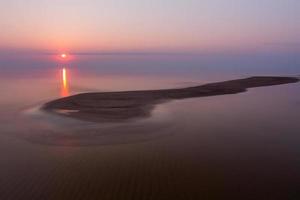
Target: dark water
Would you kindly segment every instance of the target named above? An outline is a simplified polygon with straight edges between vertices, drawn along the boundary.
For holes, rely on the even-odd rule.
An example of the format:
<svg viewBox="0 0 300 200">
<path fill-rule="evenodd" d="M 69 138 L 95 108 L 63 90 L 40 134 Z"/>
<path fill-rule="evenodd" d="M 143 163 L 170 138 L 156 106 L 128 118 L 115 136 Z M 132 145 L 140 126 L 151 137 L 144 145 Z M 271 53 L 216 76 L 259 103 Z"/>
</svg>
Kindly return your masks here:
<svg viewBox="0 0 300 200">
<path fill-rule="evenodd" d="M 33 200 L 48 199 L 54 200 L 61 199 L 101 199 L 140 200 L 181 199 L 185 200 L 206 199 L 300 199 L 300 175 L 300 89 L 299 84 L 294 84 L 254 89 L 242 94 L 190 99 L 170 102 L 157 107 L 151 118 L 133 121 L 125 124 L 96 124 L 61 118 L 38 112 L 38 106 L 49 100 L 62 96 L 63 85 L 58 67 L 42 75 L 32 68 L 30 73 L 39 75 L 34 76 L 22 75 L 12 72 L 1 78 L 0 121 L 0 199 L 7 200 L 29 199 Z M 101 91 L 180 87 L 199 84 L 204 82 L 227 79 L 231 76 L 237 78 L 244 77 L 244 73 L 222 75 L 215 73 L 185 76 L 171 75 L 105 75 L 91 70 L 85 73 L 68 68 L 68 94 L 92 91 Z"/>
</svg>

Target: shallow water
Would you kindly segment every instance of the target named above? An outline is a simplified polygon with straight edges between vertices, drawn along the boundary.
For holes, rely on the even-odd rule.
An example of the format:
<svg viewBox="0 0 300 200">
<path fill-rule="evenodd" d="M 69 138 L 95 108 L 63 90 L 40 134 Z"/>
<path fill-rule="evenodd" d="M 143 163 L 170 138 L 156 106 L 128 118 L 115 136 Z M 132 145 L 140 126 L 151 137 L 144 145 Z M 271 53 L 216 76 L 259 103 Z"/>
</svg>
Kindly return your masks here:
<svg viewBox="0 0 300 200">
<path fill-rule="evenodd" d="M 300 84 L 294 84 L 252 89 L 245 93 L 212 97 L 196 98 L 169 102 L 156 107 L 151 118 L 134 120 L 127 123 L 113 123 L 99 124 L 64 118 L 41 112 L 38 108 L 45 102 L 62 96 L 84 92 L 169 88 L 190 86 L 217 80 L 227 80 L 228 76 L 202 76 L 172 76 L 102 75 L 98 73 L 81 74 L 68 68 L 68 86 L 64 87 L 59 68 L 43 76 L 31 77 L 17 77 L 11 74 L 1 79 L 0 120 L 0 199 L 39 199 L 127 199 L 131 200 L 152 199 L 246 199 L 298 199 L 300 195 L 298 191 L 300 183 L 300 135 Z M 241 73 L 236 78 L 244 77 Z"/>
</svg>

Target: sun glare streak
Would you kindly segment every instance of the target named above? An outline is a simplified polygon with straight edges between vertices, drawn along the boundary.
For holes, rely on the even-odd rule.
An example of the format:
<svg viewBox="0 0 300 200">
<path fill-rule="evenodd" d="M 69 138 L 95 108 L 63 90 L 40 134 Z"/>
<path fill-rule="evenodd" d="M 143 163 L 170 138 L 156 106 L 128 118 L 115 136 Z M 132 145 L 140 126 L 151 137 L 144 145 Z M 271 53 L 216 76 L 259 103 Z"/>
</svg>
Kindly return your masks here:
<svg viewBox="0 0 300 200">
<path fill-rule="evenodd" d="M 63 68 L 62 70 L 63 84 L 64 87 L 67 87 L 67 79 L 66 68 Z"/>
<path fill-rule="evenodd" d="M 61 90 L 61 96 L 64 97 L 69 96 L 69 92 L 68 79 L 67 72 L 66 68 L 63 68 L 61 72 L 62 81 Z"/>
</svg>

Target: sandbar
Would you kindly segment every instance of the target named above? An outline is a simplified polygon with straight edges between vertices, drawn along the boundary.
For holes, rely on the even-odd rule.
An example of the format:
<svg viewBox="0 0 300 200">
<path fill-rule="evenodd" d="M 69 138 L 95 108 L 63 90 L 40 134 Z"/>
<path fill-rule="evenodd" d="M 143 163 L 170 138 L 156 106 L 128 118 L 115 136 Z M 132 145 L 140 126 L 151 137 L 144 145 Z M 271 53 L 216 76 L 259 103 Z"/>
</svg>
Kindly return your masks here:
<svg viewBox="0 0 300 200">
<path fill-rule="evenodd" d="M 258 76 L 247 78 L 206 84 L 198 86 L 184 88 L 155 90 L 133 91 L 108 92 L 90 93 L 83 93 L 54 100 L 47 103 L 42 106 L 42 110 L 62 116 L 69 117 L 81 120 L 93 122 L 124 122 L 135 119 L 143 118 L 151 116 L 151 112 L 157 104 L 160 104 L 172 100 L 176 100 L 188 98 L 203 97 L 241 93 L 246 92 L 248 88 L 252 88 L 285 84 L 294 83 L 298 82 L 299 78 L 290 77 Z"/>
</svg>

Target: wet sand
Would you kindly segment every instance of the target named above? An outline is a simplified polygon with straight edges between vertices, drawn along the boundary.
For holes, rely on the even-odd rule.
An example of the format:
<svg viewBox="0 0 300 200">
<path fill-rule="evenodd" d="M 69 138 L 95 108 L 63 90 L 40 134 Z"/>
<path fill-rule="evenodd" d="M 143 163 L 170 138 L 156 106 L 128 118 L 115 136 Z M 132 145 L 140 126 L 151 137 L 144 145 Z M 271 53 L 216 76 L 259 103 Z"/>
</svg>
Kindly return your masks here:
<svg viewBox="0 0 300 200">
<path fill-rule="evenodd" d="M 179 89 L 151 90 L 145 91 L 104 92 L 98 93 L 85 93 L 58 99 L 47 103 L 41 108 L 45 111 L 59 115 L 92 122 L 123 122 L 134 119 L 149 117 L 155 105 L 172 100 L 199 97 L 204 97 L 229 94 L 234 94 L 246 92 L 248 88 L 253 88 L 267 86 L 295 83 L 299 81 L 299 78 L 289 77 L 258 76 L 247 78 L 207 84 L 198 86 Z"/>
</svg>

